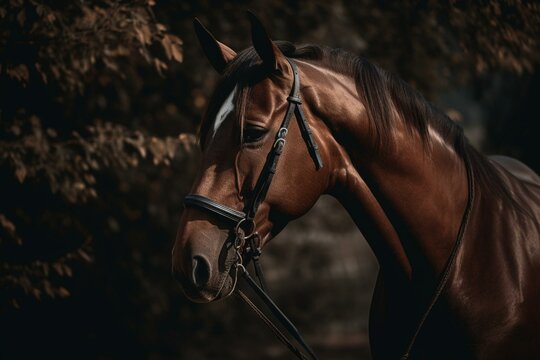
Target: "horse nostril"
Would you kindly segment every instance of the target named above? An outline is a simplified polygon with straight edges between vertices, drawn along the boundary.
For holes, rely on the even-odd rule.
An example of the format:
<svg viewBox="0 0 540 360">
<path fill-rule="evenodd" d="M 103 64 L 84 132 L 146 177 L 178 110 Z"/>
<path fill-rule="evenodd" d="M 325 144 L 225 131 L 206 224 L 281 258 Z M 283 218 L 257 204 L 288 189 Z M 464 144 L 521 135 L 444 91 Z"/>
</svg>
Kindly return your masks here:
<svg viewBox="0 0 540 360">
<path fill-rule="evenodd" d="M 210 265 L 208 261 L 205 257 L 199 256 L 194 256 L 192 260 L 192 280 L 195 285 L 199 287 L 202 287 L 207 284 L 210 278 Z"/>
</svg>

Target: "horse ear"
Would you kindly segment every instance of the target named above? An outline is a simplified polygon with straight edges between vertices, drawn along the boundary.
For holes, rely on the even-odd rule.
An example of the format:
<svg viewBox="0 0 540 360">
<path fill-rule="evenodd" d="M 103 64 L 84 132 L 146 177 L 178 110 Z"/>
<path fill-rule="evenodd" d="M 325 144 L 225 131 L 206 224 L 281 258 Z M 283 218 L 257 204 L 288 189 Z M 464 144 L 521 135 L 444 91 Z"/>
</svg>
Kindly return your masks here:
<svg viewBox="0 0 540 360">
<path fill-rule="evenodd" d="M 251 11 L 247 11 L 251 23 L 252 41 L 254 48 L 266 66 L 272 71 L 287 68 L 287 61 L 285 56 L 270 38 L 262 23 Z"/>
<path fill-rule="evenodd" d="M 196 17 L 194 20 L 194 25 L 195 31 L 204 52 L 213 67 L 221 74 L 223 74 L 227 64 L 235 58 L 236 52 L 222 43 L 216 40 L 214 36 L 207 30 Z"/>
</svg>

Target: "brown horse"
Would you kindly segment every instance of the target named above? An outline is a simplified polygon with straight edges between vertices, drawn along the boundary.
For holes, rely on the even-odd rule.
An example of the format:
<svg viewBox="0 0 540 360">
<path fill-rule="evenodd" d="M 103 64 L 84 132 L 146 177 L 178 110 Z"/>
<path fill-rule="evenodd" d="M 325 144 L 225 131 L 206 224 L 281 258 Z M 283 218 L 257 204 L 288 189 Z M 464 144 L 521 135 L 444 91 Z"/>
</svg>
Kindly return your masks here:
<svg viewBox="0 0 540 360">
<path fill-rule="evenodd" d="M 381 266 L 371 306 L 370 339 L 373 358 L 397 359 L 404 354 L 423 359 L 540 359 L 540 177 L 520 162 L 506 157 L 486 158 L 467 143 L 461 128 L 433 107 L 408 85 L 369 62 L 343 51 L 314 46 L 295 46 L 287 42 L 272 42 L 258 21 L 252 17 L 253 47 L 237 53 L 218 41 L 199 25 L 197 31 L 204 50 L 211 63 L 223 76 L 213 96 L 200 128 L 202 163 L 191 192 L 241 212 L 246 210 L 290 103 L 287 99 L 293 83 L 292 61 L 298 67 L 303 110 L 324 165 L 320 170 L 309 157 L 304 131 L 292 121 L 273 181 L 254 216 L 256 229 L 264 246 L 283 229 L 290 220 L 305 214 L 323 193 L 334 195 L 347 210 L 371 246 Z M 230 223 L 198 207 L 188 207 L 183 213 L 172 256 L 173 271 L 189 298 L 198 302 L 210 302 L 232 294 L 235 285 L 234 247 L 230 245 Z"/>
</svg>

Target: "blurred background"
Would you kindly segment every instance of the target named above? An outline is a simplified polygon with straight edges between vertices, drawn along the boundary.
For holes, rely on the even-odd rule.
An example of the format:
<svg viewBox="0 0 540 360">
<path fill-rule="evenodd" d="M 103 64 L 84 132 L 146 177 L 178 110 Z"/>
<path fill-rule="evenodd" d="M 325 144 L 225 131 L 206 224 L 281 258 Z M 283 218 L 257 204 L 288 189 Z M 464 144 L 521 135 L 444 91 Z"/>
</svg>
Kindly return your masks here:
<svg viewBox="0 0 540 360">
<path fill-rule="evenodd" d="M 438 2 L 434 1 L 229 1 L 80 0 L 67 2 L 28 0 L 4 0 L 0 5 L 0 359 L 38 358 L 253 359 L 290 359 L 288 352 L 236 297 L 204 306 L 188 302 L 170 275 L 170 251 L 182 209 L 182 198 L 188 191 L 198 165 L 199 151 L 195 137 L 197 125 L 218 78 L 203 55 L 191 28 L 195 15 L 221 40 L 237 51 L 250 45 L 246 8 L 258 14 L 274 39 L 339 47 L 361 55 L 404 78 L 466 129 L 471 142 L 484 152 L 515 156 L 539 172 L 540 4 L 527 1 Z M 369 359 L 367 317 L 377 264 L 363 238 L 336 201 L 324 196 L 309 214 L 292 224 L 267 248 L 263 260 L 272 294 L 323 359 Z"/>
</svg>

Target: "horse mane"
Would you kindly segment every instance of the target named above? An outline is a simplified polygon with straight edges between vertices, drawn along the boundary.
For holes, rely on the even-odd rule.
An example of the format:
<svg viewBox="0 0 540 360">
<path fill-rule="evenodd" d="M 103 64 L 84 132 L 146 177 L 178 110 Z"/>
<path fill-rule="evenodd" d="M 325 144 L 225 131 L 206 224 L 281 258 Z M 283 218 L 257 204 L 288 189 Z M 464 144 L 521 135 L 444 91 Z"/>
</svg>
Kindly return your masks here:
<svg viewBox="0 0 540 360">
<path fill-rule="evenodd" d="M 308 61 L 328 69 L 354 78 L 358 93 L 366 109 L 375 141 L 376 149 L 382 149 L 390 143 L 393 126 L 398 119 L 390 113 L 393 108 L 403 120 L 408 131 L 418 133 L 425 146 L 429 144 L 429 127 L 433 128 L 455 151 L 462 158 L 467 157 L 472 168 L 476 185 L 499 197 L 503 203 L 519 211 L 521 207 L 513 198 L 511 192 L 500 178 L 500 174 L 487 157 L 477 151 L 468 141 L 463 132 L 463 128 L 426 100 L 420 92 L 393 74 L 384 70 L 362 57 L 353 54 L 345 50 L 310 44 L 298 45 L 283 41 L 275 41 L 277 45 L 286 57 Z M 260 58 L 252 46 L 239 53 L 227 67 L 225 72 L 215 91 L 200 128 L 200 140 L 203 145 L 211 123 L 228 93 L 236 86 L 235 113 L 240 141 L 241 141 L 245 109 L 248 103 L 250 87 L 268 75 L 267 71 L 262 67 Z"/>
</svg>

